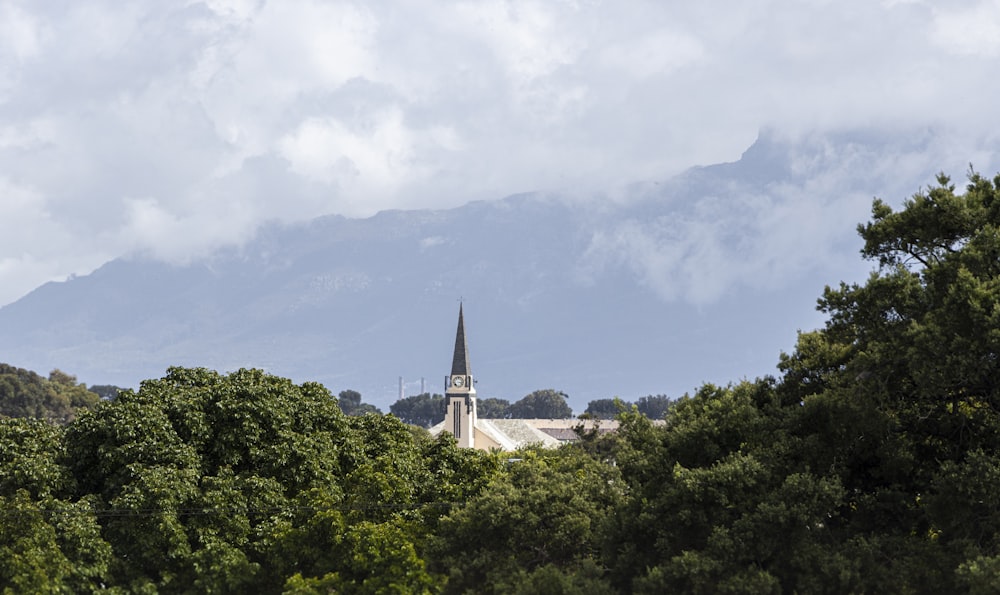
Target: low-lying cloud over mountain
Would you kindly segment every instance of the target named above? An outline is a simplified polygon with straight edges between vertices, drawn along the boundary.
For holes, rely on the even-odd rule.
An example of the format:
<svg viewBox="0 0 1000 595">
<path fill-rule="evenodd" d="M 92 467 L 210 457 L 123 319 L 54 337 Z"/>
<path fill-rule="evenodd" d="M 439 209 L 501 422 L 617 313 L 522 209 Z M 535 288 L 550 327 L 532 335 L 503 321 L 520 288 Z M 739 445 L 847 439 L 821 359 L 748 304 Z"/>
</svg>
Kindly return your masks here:
<svg viewBox="0 0 1000 595">
<path fill-rule="evenodd" d="M 90 383 L 134 384 L 173 365 L 204 366 L 227 370 L 250 365 L 300 380 L 319 380 L 335 391 L 353 387 L 384 409 L 397 397 L 397 377 L 404 376 L 407 395 L 417 392 L 422 377 L 428 390 L 438 390 L 449 363 L 458 298 L 464 298 L 472 361 L 481 395 L 517 399 L 533 389 L 552 387 L 569 392 L 578 411 L 591 399 L 618 395 L 630 400 L 653 392 L 678 396 L 706 381 L 722 383 L 773 372 L 779 351 L 792 349 L 796 330 L 817 327 L 823 321 L 813 308 L 824 284 L 863 279 L 872 266 L 860 260 L 854 226 L 867 218 L 874 194 L 896 204 L 933 180 L 943 154 L 932 131 L 795 136 L 766 132 L 736 162 L 692 169 L 660 183 L 635 184 L 613 196 L 591 198 L 560 194 L 526 194 L 444 210 L 394 210 L 361 220 L 328 215 L 305 223 L 271 223 L 243 244 L 180 265 L 142 257 L 115 259 L 89 275 L 44 286 L 0 310 L 0 360 L 46 372 L 57 366 Z"/>
</svg>

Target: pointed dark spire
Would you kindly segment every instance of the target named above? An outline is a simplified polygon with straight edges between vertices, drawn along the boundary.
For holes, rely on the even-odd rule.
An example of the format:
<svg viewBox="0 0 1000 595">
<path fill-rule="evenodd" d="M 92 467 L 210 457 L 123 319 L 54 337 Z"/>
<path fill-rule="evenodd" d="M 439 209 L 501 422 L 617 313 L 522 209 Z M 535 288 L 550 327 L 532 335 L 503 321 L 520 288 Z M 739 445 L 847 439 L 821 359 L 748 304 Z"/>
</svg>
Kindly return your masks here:
<svg viewBox="0 0 1000 595">
<path fill-rule="evenodd" d="M 453 376 L 458 375 L 467 376 L 471 374 L 471 368 L 469 364 L 468 351 L 464 329 L 463 308 L 461 304 L 460 305 L 458 324 L 453 359 L 451 375 Z"/>
</svg>

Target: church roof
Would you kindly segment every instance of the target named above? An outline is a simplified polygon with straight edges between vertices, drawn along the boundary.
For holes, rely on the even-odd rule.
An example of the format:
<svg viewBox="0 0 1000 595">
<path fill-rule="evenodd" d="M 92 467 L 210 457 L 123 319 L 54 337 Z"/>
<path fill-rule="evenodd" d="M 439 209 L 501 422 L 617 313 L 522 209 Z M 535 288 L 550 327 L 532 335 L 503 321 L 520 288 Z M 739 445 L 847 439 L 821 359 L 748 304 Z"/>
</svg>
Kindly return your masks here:
<svg viewBox="0 0 1000 595">
<path fill-rule="evenodd" d="M 475 424 L 476 430 L 485 434 L 504 451 L 511 451 L 532 445 L 539 445 L 550 448 L 566 442 L 573 442 L 580 439 L 574 428 L 580 427 L 604 433 L 617 431 L 619 424 L 618 420 L 566 419 L 492 419 L 478 418 Z M 445 430 L 445 422 L 442 421 L 427 430 L 435 437 Z M 660 419 L 653 425 L 659 425 L 663 423 Z"/>
<path fill-rule="evenodd" d="M 533 424 L 537 420 L 516 419 L 477 419 L 476 430 L 487 432 L 495 441 L 501 444 L 503 450 L 515 450 L 521 447 L 536 444 L 548 447 L 553 447 L 559 444 L 559 440 L 539 429 Z"/>
<path fill-rule="evenodd" d="M 463 308 L 461 304 L 460 305 L 458 324 L 453 358 L 451 376 L 459 375 L 466 376 L 471 375 L 471 367 L 469 363 L 468 351 L 464 327 Z"/>
</svg>

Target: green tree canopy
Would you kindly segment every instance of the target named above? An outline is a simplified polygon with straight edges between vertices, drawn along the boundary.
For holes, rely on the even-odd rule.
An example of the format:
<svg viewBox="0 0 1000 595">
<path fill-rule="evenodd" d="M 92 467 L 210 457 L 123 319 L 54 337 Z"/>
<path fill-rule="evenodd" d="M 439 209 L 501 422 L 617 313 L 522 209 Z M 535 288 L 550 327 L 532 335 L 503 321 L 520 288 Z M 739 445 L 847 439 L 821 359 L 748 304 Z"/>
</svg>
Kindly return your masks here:
<svg viewBox="0 0 1000 595">
<path fill-rule="evenodd" d="M 616 468 L 593 459 L 579 449 L 568 447 L 552 451 L 529 450 L 516 453 L 516 459 L 493 484 L 441 521 L 441 529 L 432 543 L 432 567 L 450 575 L 446 588 L 447 593 L 483 593 L 532 592 L 533 585 L 574 586 L 570 577 L 580 575 L 572 592 L 608 592 L 608 587 L 594 563 L 600 548 L 599 534 L 605 521 L 622 499 L 622 487 Z"/>
<path fill-rule="evenodd" d="M 390 406 L 390 412 L 405 423 L 422 427 L 428 428 L 444 420 L 445 416 L 445 401 L 443 396 L 439 394 L 422 393 L 424 394 L 402 398 Z"/>
<path fill-rule="evenodd" d="M 511 405 L 508 411 L 511 418 L 520 419 L 566 419 L 574 417 L 572 411 L 567 402 L 568 397 L 565 393 L 551 389 L 545 389 L 532 392 Z"/>
<path fill-rule="evenodd" d="M 627 408 L 631 406 L 631 404 L 616 397 L 617 398 L 610 398 L 598 399 L 590 401 L 584 413 L 585 416 L 596 419 L 602 419 L 609 420 L 614 418 Z"/>
<path fill-rule="evenodd" d="M 900 212 L 876 199 L 871 222 L 858 227 L 865 244 L 863 254 L 879 264 L 866 283 L 827 288 L 818 305 L 829 317 L 823 329 L 801 333 L 793 353 L 780 357 L 780 380 L 763 379 L 727 387 L 705 387 L 671 405 L 662 429 L 631 415 L 624 417 L 615 458 L 630 489 L 628 503 L 621 509 L 609 534 L 605 560 L 619 589 L 635 592 L 935 592 L 989 591 L 1000 575 L 1000 504 L 992 494 L 1000 493 L 1000 382 L 1000 208 L 1000 176 L 991 181 L 972 173 L 963 195 L 942 175 L 937 185 L 905 202 Z"/>
<path fill-rule="evenodd" d="M 66 423 L 74 419 L 79 412 L 94 408 L 99 400 L 98 395 L 87 390 L 85 385 L 77 383 L 75 377 L 54 369 L 47 380 L 34 372 L 0 363 L 0 415 L 11 417 L 27 417 L 47 420 L 58 423 Z"/>
<path fill-rule="evenodd" d="M 362 394 L 353 390 L 343 390 L 338 395 L 338 405 L 345 415 L 352 416 L 364 415 L 369 413 L 376 414 L 383 413 L 374 405 L 362 402 Z"/>
<path fill-rule="evenodd" d="M 63 443 L 64 429 L 47 421 L 27 418 L 15 419 L 0 419 L 0 587 L 16 592 L 89 592 L 97 590 L 108 571 L 112 555 L 110 546 L 101 538 L 93 503 L 88 497 L 73 501 L 69 496 L 74 486 L 72 475 L 63 463 L 67 454 Z"/>
<path fill-rule="evenodd" d="M 70 407 L 76 412 L 86 409 L 93 409 L 100 400 L 100 396 L 93 392 L 87 389 L 85 384 L 77 382 L 76 377 L 65 373 L 57 369 L 51 372 L 49 376 L 49 382 L 55 392 L 70 403 Z"/>
<path fill-rule="evenodd" d="M 663 419 L 672 402 L 670 398 L 665 395 L 650 395 L 639 398 L 635 404 L 639 413 L 640 413 L 651 419 L 658 420 Z"/>
<path fill-rule="evenodd" d="M 205 369 L 171 368 L 163 379 L 144 381 L 138 391 L 126 391 L 71 424 L 65 431 L 65 458 L 72 498 L 87 499 L 99 514 L 100 533 L 114 555 L 104 581 L 130 590 L 247 592 L 278 592 L 284 589 L 351 589 L 355 592 L 424 592 L 443 580 L 427 571 L 420 555 L 429 527 L 448 510 L 452 497 L 470 497 L 493 475 L 490 455 L 477 452 L 459 453 L 454 441 L 417 439 L 407 426 L 391 416 L 345 417 L 328 391 L 316 383 L 298 384 L 254 370 L 241 370 L 225 376 Z M 387 548 L 381 558 L 370 557 L 371 549 Z M 58 473 L 48 483 L 60 484 Z"/>
<path fill-rule="evenodd" d="M 477 417 L 487 419 L 506 419 L 511 417 L 510 412 L 510 403 L 507 399 L 493 398 L 478 399 L 477 406 Z"/>
</svg>

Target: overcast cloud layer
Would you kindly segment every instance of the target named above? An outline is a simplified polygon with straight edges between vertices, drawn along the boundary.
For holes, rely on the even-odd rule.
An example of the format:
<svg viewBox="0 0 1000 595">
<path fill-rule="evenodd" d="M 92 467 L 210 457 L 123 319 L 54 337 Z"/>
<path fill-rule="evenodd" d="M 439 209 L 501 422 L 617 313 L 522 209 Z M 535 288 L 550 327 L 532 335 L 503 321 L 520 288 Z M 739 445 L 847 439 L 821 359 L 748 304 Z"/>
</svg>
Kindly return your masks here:
<svg viewBox="0 0 1000 595">
<path fill-rule="evenodd" d="M 692 165 L 736 160 L 764 127 L 790 136 L 836 129 L 930 130 L 936 136 L 929 166 L 960 176 L 970 161 L 984 169 L 994 166 L 1000 134 L 1000 2 L 873 0 L 672 3 L 591 1 L 444 2 L 433 0 L 343 2 L 222 0 L 200 2 L 0 1 L 0 304 L 12 301 L 46 280 L 87 272 L 109 259 L 138 250 L 179 262 L 223 244 L 242 241 L 265 219 L 299 220 L 331 212 L 360 217 L 388 208 L 444 207 L 531 190 L 561 190 L 591 197 L 633 181 L 663 179 Z"/>
</svg>

